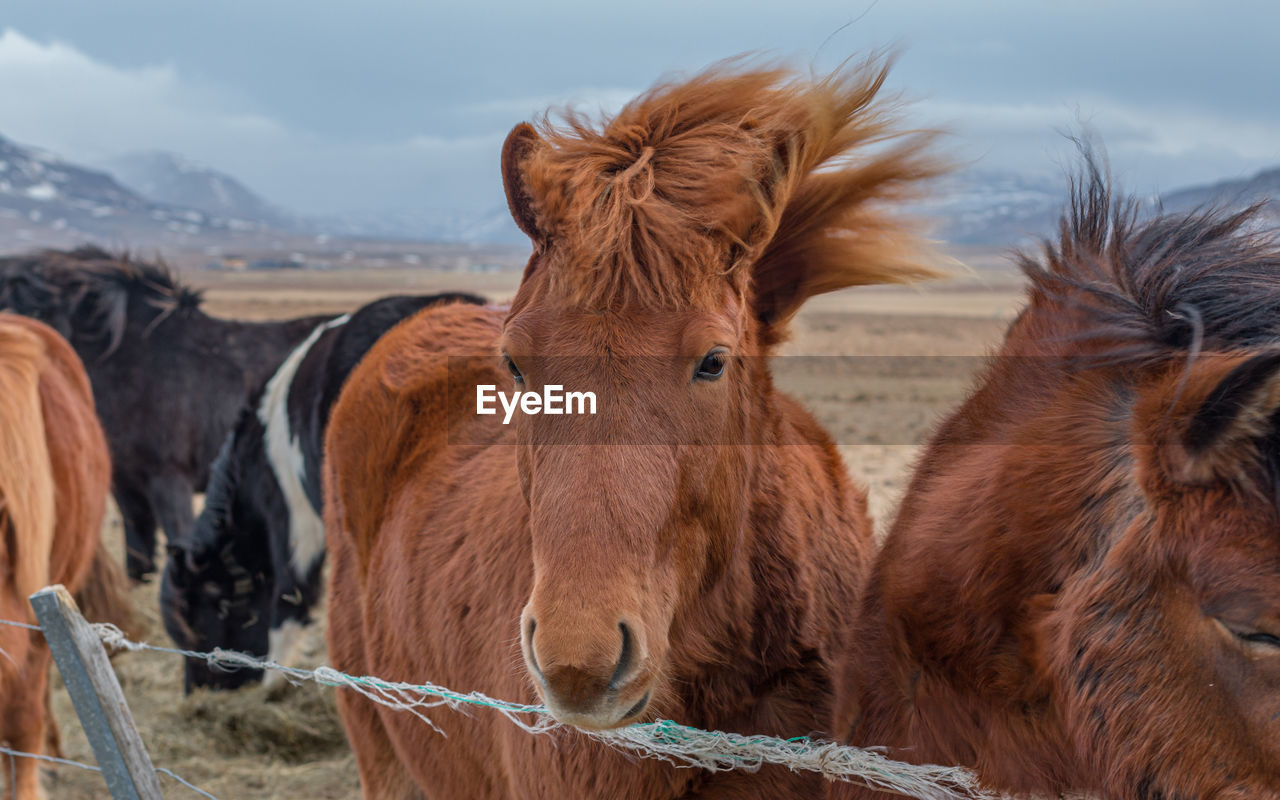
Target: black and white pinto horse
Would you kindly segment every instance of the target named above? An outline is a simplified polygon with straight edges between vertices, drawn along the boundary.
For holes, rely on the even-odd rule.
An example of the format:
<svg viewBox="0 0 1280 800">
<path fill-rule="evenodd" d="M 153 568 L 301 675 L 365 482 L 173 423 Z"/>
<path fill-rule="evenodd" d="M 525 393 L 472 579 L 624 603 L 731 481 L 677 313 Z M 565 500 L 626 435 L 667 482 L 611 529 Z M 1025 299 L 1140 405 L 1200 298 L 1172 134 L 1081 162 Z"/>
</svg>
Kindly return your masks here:
<svg viewBox="0 0 1280 800">
<path fill-rule="evenodd" d="M 321 323 L 294 349 L 242 410 L 213 464 L 204 507 L 189 535 L 171 543 L 161 591 L 162 616 L 168 633 L 182 648 L 205 651 L 218 647 L 264 656 L 283 665 L 295 663 L 298 643 L 320 593 L 325 542 L 321 477 L 325 425 L 345 379 L 372 345 L 396 324 L 425 307 L 452 302 L 484 304 L 483 298 L 457 292 L 426 296 L 398 296 L 379 299 L 350 314 Z M 187 659 L 184 687 L 235 688 L 261 677 L 258 670 L 227 671 L 211 668 L 203 661 Z M 268 684 L 276 683 L 280 673 L 270 673 Z"/>
</svg>

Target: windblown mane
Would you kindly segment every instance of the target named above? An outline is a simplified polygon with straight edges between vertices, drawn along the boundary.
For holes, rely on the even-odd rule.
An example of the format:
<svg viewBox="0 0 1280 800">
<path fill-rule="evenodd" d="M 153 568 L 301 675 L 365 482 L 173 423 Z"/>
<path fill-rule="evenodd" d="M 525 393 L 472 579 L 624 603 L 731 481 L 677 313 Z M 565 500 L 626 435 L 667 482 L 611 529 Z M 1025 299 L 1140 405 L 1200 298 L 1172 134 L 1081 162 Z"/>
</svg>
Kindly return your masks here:
<svg viewBox="0 0 1280 800">
<path fill-rule="evenodd" d="M 566 251 L 554 280 L 578 303 L 592 305 L 637 301 L 681 308 L 707 290 L 711 279 L 727 276 L 736 290 L 745 297 L 754 278 L 758 290 L 796 279 L 795 260 L 808 261 L 824 290 L 859 284 L 907 281 L 933 275 L 922 263 L 920 243 L 887 208 L 912 193 L 913 184 L 940 171 L 942 165 L 923 154 L 931 134 L 899 132 L 894 104 L 876 100 L 887 73 L 888 61 L 876 58 L 820 79 L 780 67 L 753 69 L 738 61 L 724 62 L 690 79 L 659 84 L 596 126 L 580 113 L 567 109 L 558 123 L 546 116 L 539 125 L 545 143 L 525 160 L 529 197 L 547 239 Z M 890 140 L 897 142 L 854 154 L 850 151 Z"/>
<path fill-rule="evenodd" d="M 38 277 L 51 284 L 70 285 L 78 279 L 92 279 L 97 282 L 122 288 L 157 306 L 183 308 L 196 308 L 202 301 L 201 291 L 182 284 L 164 261 L 148 262 L 135 259 L 130 253 L 123 251 L 114 254 L 97 246 L 86 245 L 70 250 L 47 249 L 20 255 L 0 258 L 0 274 L 9 275 L 27 273 Z"/>
<path fill-rule="evenodd" d="M 1084 172 L 1073 181 L 1069 209 L 1063 214 L 1058 242 L 1044 242 L 1041 260 L 1022 254 L 1018 265 L 1031 281 L 1031 304 L 1028 312 L 1048 326 L 1050 336 L 1106 342 L 1100 357 L 1110 361 L 1157 361 L 1173 357 L 1193 357 L 1198 353 L 1280 342 L 1280 243 L 1274 230 L 1266 230 L 1259 219 L 1262 203 L 1236 212 L 1209 207 L 1190 214 L 1170 214 L 1142 220 L 1136 200 L 1113 196 L 1109 181 L 1095 155 L 1086 151 Z"/>
<path fill-rule="evenodd" d="M 72 318 L 76 336 L 108 342 L 101 357 L 105 358 L 117 349 L 123 337 L 129 302 L 139 303 L 156 311 L 156 316 L 148 325 L 148 331 L 165 318 L 175 313 L 198 309 L 202 300 L 201 292 L 181 283 L 161 260 L 154 263 L 136 260 L 127 251 L 114 254 L 95 246 L 84 246 L 71 250 L 46 250 L 0 259 L 0 302 L 6 302 L 15 283 L 21 281 L 25 287 L 25 296 L 40 307 L 18 309 L 44 317 L 51 316 L 56 307 Z"/>
<path fill-rule="evenodd" d="M 81 247 L 68 254 L 72 260 L 78 260 L 83 266 L 84 271 L 103 282 L 116 285 L 158 307 L 168 309 L 189 309 L 199 307 L 202 300 L 202 292 L 180 282 L 168 266 L 162 260 L 147 262 L 134 259 L 126 252 L 113 255 L 94 247 Z"/>
</svg>

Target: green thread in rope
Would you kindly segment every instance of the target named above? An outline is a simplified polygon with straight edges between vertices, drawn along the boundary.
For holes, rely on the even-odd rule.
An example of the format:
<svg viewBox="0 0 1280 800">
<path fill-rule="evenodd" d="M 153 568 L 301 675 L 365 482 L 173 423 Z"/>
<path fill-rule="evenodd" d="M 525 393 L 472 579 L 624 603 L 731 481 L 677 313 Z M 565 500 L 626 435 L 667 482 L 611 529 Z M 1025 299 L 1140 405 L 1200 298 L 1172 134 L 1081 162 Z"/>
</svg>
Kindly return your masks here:
<svg viewBox="0 0 1280 800">
<path fill-rule="evenodd" d="M 784 739 L 704 730 L 669 720 L 657 720 L 603 733 L 583 731 L 595 739 L 638 754 L 663 759 L 678 766 L 694 766 L 714 770 L 731 768 L 732 764 L 751 771 L 771 762 L 795 770 L 812 770 L 831 778 L 856 779 L 877 790 L 928 798 L 991 798 L 996 796 L 982 789 L 971 772 L 963 768 L 893 762 L 875 751 L 799 736 Z M 354 688 L 374 701 L 410 712 L 435 728 L 421 709 L 445 703 L 478 706 L 497 710 L 530 733 L 546 733 L 560 725 L 545 707 L 493 699 L 477 692 L 463 694 L 432 684 L 394 683 L 369 676 L 352 676 L 324 666 L 309 670 L 285 666 L 237 652 L 218 649 L 208 653 L 155 646 L 129 640 L 115 627 L 96 623 L 93 627 L 106 644 L 122 648 L 174 654 L 228 667 L 271 669 L 298 681 L 311 681 L 325 686 Z M 531 725 L 516 719 L 514 715 L 533 715 L 540 719 Z M 411 697 L 415 695 L 440 699 L 440 703 L 424 703 Z"/>
<path fill-rule="evenodd" d="M 737 766 L 754 771 L 768 762 L 796 770 L 816 771 L 831 779 L 860 780 L 873 789 L 924 798 L 995 798 L 982 788 L 971 771 L 963 768 L 893 762 L 873 749 L 864 749 L 798 736 L 785 739 L 702 730 L 666 719 L 603 733 L 583 732 L 605 743 L 644 756 L 660 758 L 678 766 L 692 766 L 715 770 Z M 461 694 L 433 684 L 393 683 L 369 676 L 352 676 L 324 666 L 311 670 L 290 667 L 237 652 L 219 649 L 201 652 L 162 647 L 129 640 L 117 627 L 107 624 L 91 625 L 106 645 L 133 651 L 142 650 L 188 657 L 229 668 L 271 669 L 297 681 L 311 681 L 324 686 L 352 688 L 374 701 L 409 712 L 436 728 L 421 710 L 446 703 L 472 705 L 495 709 L 529 733 L 548 733 L 560 725 L 543 706 L 496 700 L 479 693 Z M 529 725 L 513 715 L 535 715 L 540 721 Z M 441 699 L 433 704 L 411 699 L 413 694 Z M 29 628 L 39 627 L 0 619 L 0 624 Z"/>
</svg>

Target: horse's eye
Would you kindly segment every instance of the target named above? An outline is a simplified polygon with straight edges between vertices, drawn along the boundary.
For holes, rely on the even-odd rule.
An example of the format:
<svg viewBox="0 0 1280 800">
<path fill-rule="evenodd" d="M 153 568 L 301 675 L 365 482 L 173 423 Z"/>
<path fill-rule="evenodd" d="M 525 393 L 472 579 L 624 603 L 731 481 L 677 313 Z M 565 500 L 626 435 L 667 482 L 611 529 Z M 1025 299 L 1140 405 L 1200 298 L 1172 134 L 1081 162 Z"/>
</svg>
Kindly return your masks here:
<svg viewBox="0 0 1280 800">
<path fill-rule="evenodd" d="M 1253 632 L 1251 633 L 1237 633 L 1236 636 L 1243 641 L 1251 643 L 1263 645 L 1275 648 L 1280 648 L 1280 637 L 1272 634 L 1259 632 Z"/>
<path fill-rule="evenodd" d="M 503 353 L 504 362 L 513 379 L 517 383 L 523 383 L 524 379 L 522 373 L 511 357 L 507 354 Z"/>
<path fill-rule="evenodd" d="M 695 380 L 713 381 L 718 379 L 723 375 L 727 360 L 727 352 L 721 348 L 717 348 L 705 355 L 701 361 L 694 375 Z"/>
</svg>

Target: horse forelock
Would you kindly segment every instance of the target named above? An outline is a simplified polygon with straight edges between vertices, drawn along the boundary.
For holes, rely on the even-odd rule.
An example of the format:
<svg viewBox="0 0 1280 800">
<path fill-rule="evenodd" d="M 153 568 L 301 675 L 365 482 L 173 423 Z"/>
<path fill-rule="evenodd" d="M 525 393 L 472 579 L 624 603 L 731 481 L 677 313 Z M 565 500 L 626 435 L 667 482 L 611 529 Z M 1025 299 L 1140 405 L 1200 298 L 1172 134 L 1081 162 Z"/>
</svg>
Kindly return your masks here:
<svg viewBox="0 0 1280 800">
<path fill-rule="evenodd" d="M 1040 259 L 1023 254 L 1018 264 L 1030 280 L 1030 303 L 1006 341 L 1002 355 L 1051 354 L 1057 366 L 1037 370 L 1041 382 L 1076 380 L 1098 368 L 1091 380 L 1100 392 L 1124 386 L 1131 395 L 1126 414 L 1143 405 L 1150 407 L 1141 420 L 1091 414 L 1095 425 L 1124 432 L 1134 444 L 1154 444 L 1178 437 L 1209 389 L 1187 383 L 1195 372 L 1212 373 L 1211 359 L 1280 345 L 1280 238 L 1261 224 L 1259 204 L 1236 211 L 1216 207 L 1144 217 L 1140 204 L 1134 198 L 1115 193 L 1100 157 L 1085 146 L 1083 171 L 1072 182 L 1069 207 L 1062 217 L 1058 240 L 1044 243 Z M 1241 464 L 1254 458 L 1241 450 Z M 1270 487 L 1280 503 L 1280 485 Z"/>
<path fill-rule="evenodd" d="M 569 109 L 557 121 L 545 116 L 538 129 L 545 145 L 533 149 L 523 164 L 530 200 L 547 238 L 541 258 L 558 293 L 577 305 L 596 306 L 642 303 L 669 308 L 687 308 L 721 300 L 725 281 L 740 297 L 749 293 L 754 262 L 774 255 L 780 260 L 803 253 L 815 261 L 853 262 L 885 261 L 891 250 L 912 250 L 904 225 L 894 225 L 869 209 L 868 201 L 896 199 L 914 182 L 942 168 L 921 155 L 925 140 L 914 138 L 898 149 L 857 160 L 849 157 L 857 146 L 898 137 L 891 105 L 874 102 L 888 67 L 876 58 L 820 79 L 780 67 L 751 68 L 741 60 L 723 62 L 690 79 L 661 83 L 597 124 Z M 832 279 L 838 285 L 887 281 L 903 263 L 861 280 Z M 928 268 L 905 269 L 897 281 L 929 275 Z"/>
<path fill-rule="evenodd" d="M 1017 261 L 1031 282 L 1029 314 L 1043 322 L 1049 335 L 1076 341 L 1081 353 L 1093 346 L 1092 356 L 1116 362 L 1191 359 L 1199 353 L 1273 344 L 1280 339 L 1280 238 L 1262 224 L 1262 203 L 1238 211 L 1206 206 L 1188 214 L 1171 213 L 1145 218 L 1136 199 L 1114 193 L 1104 163 L 1086 147 L 1083 172 L 1072 181 L 1070 206 L 1061 219 L 1058 240 L 1044 242 L 1039 259 L 1023 253 Z"/>
</svg>

